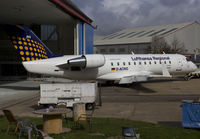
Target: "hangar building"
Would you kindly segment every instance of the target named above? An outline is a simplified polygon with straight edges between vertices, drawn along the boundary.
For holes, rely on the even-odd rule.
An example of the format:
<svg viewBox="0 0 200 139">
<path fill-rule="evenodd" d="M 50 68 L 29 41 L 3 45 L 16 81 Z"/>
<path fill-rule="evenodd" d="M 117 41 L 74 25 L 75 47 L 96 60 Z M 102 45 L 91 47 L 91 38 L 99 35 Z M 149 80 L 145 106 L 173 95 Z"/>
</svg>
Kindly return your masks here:
<svg viewBox="0 0 200 139">
<path fill-rule="evenodd" d="M 12 45 L 7 35 L 3 29 L 3 24 L 22 24 L 30 27 L 36 34 L 47 46 L 53 53 L 57 54 L 72 55 L 85 54 L 89 54 L 93 53 L 93 32 L 94 28 L 92 25 L 93 21 L 71 2 L 71 0 L 40 0 L 36 1 L 30 0 L 21 0 L 17 1 L 9 0 L 2 0 L 0 3 L 0 66 L 0 77 L 17 76 L 23 76 L 26 78 L 28 73 L 28 76 L 34 76 L 31 74 L 26 72 L 26 71 L 22 65 L 20 57 Z"/>
<path fill-rule="evenodd" d="M 164 38 L 168 44 L 172 44 L 171 43 L 174 39 L 175 38 L 179 41 L 184 44 L 187 54 L 193 54 L 200 53 L 200 24 L 196 21 L 194 22 L 175 24 L 164 25 L 158 26 L 154 26 L 142 27 L 125 29 L 115 33 L 108 35 L 104 37 L 99 37 L 95 38 L 94 44 L 96 53 L 111 54 L 130 54 L 132 50 L 135 53 L 139 54 L 150 53 L 148 48 L 151 46 L 152 37 L 155 36 L 159 36 L 160 38 Z"/>
</svg>

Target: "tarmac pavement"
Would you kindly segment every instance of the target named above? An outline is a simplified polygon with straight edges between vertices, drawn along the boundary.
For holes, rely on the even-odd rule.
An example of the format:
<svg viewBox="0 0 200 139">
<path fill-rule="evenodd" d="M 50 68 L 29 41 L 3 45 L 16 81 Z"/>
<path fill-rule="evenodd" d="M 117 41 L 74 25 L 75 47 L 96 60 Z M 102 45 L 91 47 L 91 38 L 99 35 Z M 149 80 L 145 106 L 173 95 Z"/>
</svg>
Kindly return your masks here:
<svg viewBox="0 0 200 139">
<path fill-rule="evenodd" d="M 94 117 L 109 117 L 122 118 L 134 120 L 145 121 L 162 124 L 180 126 L 181 120 L 181 100 L 186 99 L 197 99 L 200 95 L 200 79 L 193 79 L 189 81 L 185 81 L 179 77 L 175 79 L 170 79 L 165 80 L 161 79 L 153 80 L 149 82 L 139 83 L 134 84 L 130 86 L 122 85 L 113 85 L 111 86 L 103 85 L 101 89 L 102 99 L 102 106 L 95 110 Z M 6 82 L 0 82 L 0 109 L 7 108 L 12 110 L 15 115 L 22 116 L 29 116 L 40 117 L 42 116 L 33 114 L 33 110 L 41 108 L 36 105 L 39 99 L 39 85 L 42 83 L 48 83 L 45 81 L 32 81 L 28 81 Z"/>
</svg>

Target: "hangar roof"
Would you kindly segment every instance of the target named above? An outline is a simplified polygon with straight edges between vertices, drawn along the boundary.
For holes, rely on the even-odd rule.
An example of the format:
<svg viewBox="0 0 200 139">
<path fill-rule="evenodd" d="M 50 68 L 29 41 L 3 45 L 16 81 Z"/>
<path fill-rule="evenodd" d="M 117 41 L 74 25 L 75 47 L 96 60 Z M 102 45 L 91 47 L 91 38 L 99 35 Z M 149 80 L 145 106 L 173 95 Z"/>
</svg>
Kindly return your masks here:
<svg viewBox="0 0 200 139">
<path fill-rule="evenodd" d="M 91 25 L 92 21 L 89 17 L 88 17 L 78 8 L 70 1 L 72 0 L 1 0 L 0 3 L 0 23 L 3 24 L 52 24 L 69 23 L 73 17 L 77 18 Z"/>
<path fill-rule="evenodd" d="M 93 21 L 85 14 L 70 0 L 48 0 L 51 1 L 61 8 L 63 10 L 71 15 L 75 17 L 77 17 L 89 24 L 91 24 Z"/>
<path fill-rule="evenodd" d="M 125 29 L 115 33 L 108 35 L 104 37 L 98 38 L 94 41 L 94 45 L 97 46 L 105 45 L 124 44 L 143 43 L 150 43 L 153 36 L 159 36 L 163 37 L 175 32 L 192 24 L 196 23 L 198 22 L 186 22 L 188 23 L 171 24 L 167 25 L 153 26 L 142 27 Z"/>
</svg>

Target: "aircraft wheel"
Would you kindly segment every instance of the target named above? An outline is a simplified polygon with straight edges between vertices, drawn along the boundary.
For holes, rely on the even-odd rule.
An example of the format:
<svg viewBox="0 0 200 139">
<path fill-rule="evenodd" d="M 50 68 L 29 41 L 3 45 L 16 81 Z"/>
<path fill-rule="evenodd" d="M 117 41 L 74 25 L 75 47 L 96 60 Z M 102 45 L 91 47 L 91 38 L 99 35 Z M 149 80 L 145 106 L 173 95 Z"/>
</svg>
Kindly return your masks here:
<svg viewBox="0 0 200 139">
<path fill-rule="evenodd" d="M 191 79 L 187 76 L 185 76 L 184 79 L 186 81 L 190 80 Z"/>
</svg>

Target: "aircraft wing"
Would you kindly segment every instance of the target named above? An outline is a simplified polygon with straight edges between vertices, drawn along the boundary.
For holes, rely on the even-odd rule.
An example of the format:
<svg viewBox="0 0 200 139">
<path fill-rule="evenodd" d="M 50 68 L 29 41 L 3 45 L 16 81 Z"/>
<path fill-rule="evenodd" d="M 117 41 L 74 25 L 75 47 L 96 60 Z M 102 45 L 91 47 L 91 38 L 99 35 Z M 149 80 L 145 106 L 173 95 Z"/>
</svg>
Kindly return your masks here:
<svg viewBox="0 0 200 139">
<path fill-rule="evenodd" d="M 119 82 L 119 84 L 124 84 L 136 82 L 147 81 L 148 78 L 151 73 L 147 72 L 143 71 L 145 72 L 132 72 L 123 71 L 119 72 L 115 72 L 106 74 L 99 77 L 98 79 L 105 80 L 118 80 Z"/>
<path fill-rule="evenodd" d="M 130 76 L 125 76 L 120 79 L 119 84 L 124 84 L 136 82 L 147 81 L 149 77 L 150 78 L 162 77 L 160 78 L 165 77 L 172 77 L 169 72 L 165 65 L 163 65 L 162 68 L 162 74 L 155 74 L 151 72 L 147 71 L 137 72 L 132 74 L 132 76 L 130 73 Z"/>
<path fill-rule="evenodd" d="M 117 72 L 109 73 L 99 77 L 99 79 L 108 80 L 118 80 L 119 82 L 119 84 L 126 84 L 130 83 L 137 82 L 147 81 L 149 79 L 147 78 L 163 77 L 171 77 L 170 73 L 169 72 L 165 66 L 163 66 L 162 70 L 162 74 L 155 74 L 151 72 L 147 71 L 138 71 L 140 72 L 131 71 L 133 72 L 129 71 L 130 72 L 125 71 L 121 71 L 121 73 Z"/>
</svg>

